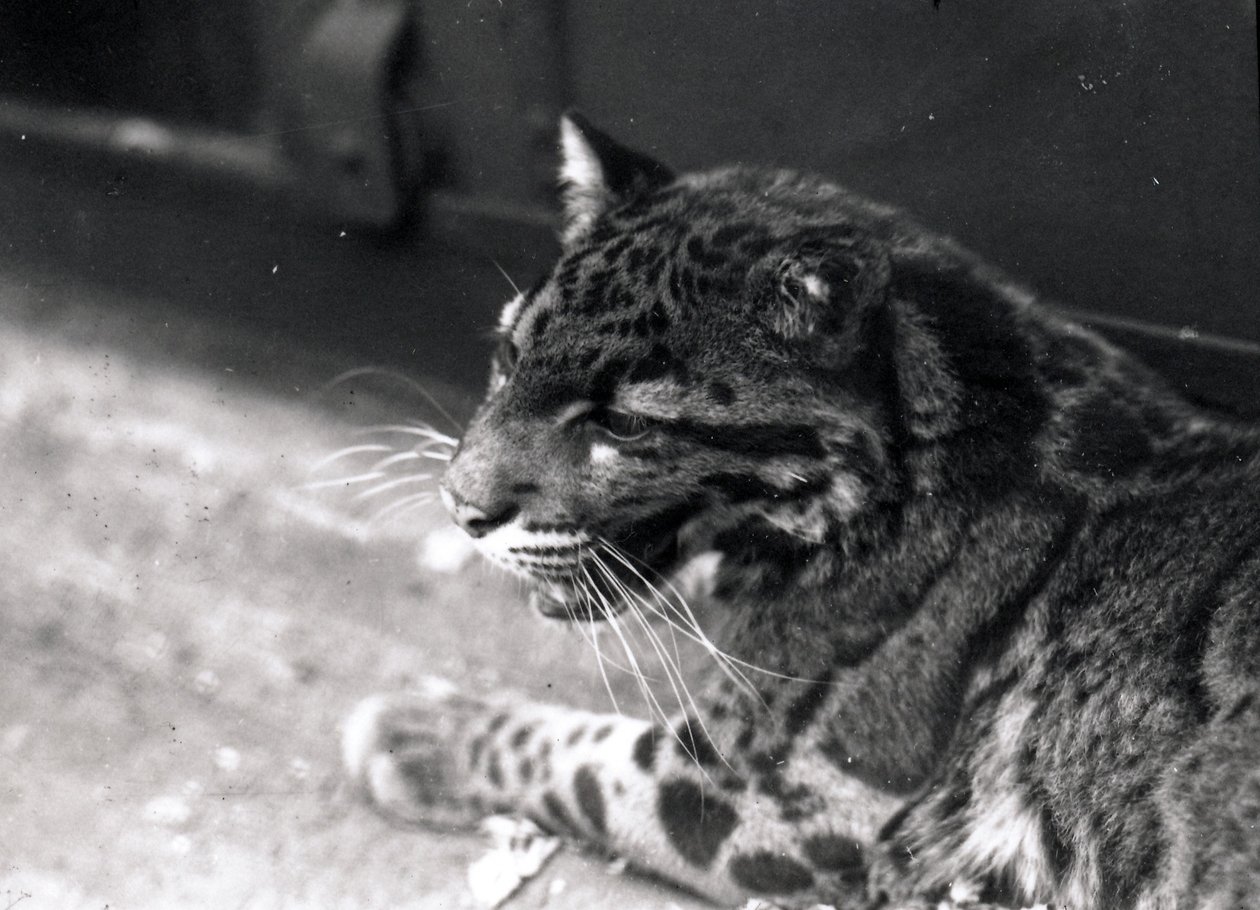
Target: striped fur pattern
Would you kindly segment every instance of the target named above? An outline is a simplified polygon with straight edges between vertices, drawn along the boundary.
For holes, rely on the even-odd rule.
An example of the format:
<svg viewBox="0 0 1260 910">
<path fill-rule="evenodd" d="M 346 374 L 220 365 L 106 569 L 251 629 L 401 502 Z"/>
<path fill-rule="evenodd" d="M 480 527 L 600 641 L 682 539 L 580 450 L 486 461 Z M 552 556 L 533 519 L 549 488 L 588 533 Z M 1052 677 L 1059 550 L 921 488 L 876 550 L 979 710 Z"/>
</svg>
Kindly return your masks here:
<svg viewBox="0 0 1260 910">
<path fill-rule="evenodd" d="M 436 803 L 521 810 L 724 903 L 762 896 L 788 906 L 878 907 L 969 893 L 1000 904 L 1143 910 L 1260 907 L 1260 435 L 1187 405 L 1126 354 L 1054 316 L 959 247 L 824 180 L 789 172 L 734 168 L 678 177 L 572 116 L 563 126 L 567 204 L 564 254 L 549 275 L 506 307 L 489 393 L 443 480 L 447 506 L 489 559 L 537 581 L 542 611 L 576 619 L 607 619 L 700 551 L 721 553 L 712 587 L 726 656 L 768 672 L 720 675 L 670 722 L 586 715 L 559 706 L 402 696 L 370 702 L 351 719 L 347 765 L 379 807 L 403 817 L 423 817 Z M 622 556 L 603 572 L 591 571 L 600 549 Z"/>
</svg>

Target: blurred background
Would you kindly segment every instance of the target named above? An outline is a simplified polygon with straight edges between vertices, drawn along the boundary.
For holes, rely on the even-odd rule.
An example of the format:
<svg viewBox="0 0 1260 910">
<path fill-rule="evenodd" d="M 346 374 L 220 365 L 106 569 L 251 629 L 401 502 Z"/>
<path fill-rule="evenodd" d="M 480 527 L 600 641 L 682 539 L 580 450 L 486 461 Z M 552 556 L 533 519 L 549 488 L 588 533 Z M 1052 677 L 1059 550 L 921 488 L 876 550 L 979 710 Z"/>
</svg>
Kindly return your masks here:
<svg viewBox="0 0 1260 910">
<path fill-rule="evenodd" d="M 452 436 L 477 399 L 496 308 L 554 257 L 555 118 L 574 105 L 612 134 L 682 170 L 738 161 L 820 171 L 961 240 L 1067 311 L 1134 349 L 1192 396 L 1235 416 L 1260 415 L 1260 130 L 1255 3 L 1215 0 L 1179 6 L 1136 0 L 1002 4 L 957 0 L 677 3 L 672 0 L 221 0 L 213 4 L 17 1 L 0 10 L 0 655 L 1 899 L 50 906 L 468 906 L 463 870 L 480 842 L 390 830 L 358 809 L 337 784 L 335 722 L 361 695 L 442 675 L 483 691 L 507 685 L 604 709 L 609 701 L 585 641 L 527 615 L 515 585 L 467 563 L 425 495 L 432 479 L 375 467 L 416 440 L 399 422 L 421 420 Z M 603 859 L 570 852 L 517 900 L 528 906 L 587 906 L 614 887 L 625 906 L 687 906 L 686 898 L 604 872 Z"/>
</svg>

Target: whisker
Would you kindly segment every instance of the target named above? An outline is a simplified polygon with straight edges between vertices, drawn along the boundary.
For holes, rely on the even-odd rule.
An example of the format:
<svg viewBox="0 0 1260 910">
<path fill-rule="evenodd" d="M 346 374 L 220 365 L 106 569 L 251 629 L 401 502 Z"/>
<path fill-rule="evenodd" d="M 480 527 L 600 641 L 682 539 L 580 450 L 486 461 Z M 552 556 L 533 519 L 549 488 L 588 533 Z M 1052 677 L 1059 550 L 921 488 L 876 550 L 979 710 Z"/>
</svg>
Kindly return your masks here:
<svg viewBox="0 0 1260 910">
<path fill-rule="evenodd" d="M 382 444 L 361 444 L 343 448 L 328 455 L 318 461 L 309 468 L 310 473 L 314 473 L 335 462 L 351 455 L 367 452 L 384 452 L 393 451 L 393 447 Z"/>
<path fill-rule="evenodd" d="M 425 451 L 417 453 L 418 457 L 427 458 L 444 462 L 448 462 L 453 458 L 452 454 L 446 453 L 440 453 Z"/>
<path fill-rule="evenodd" d="M 305 490 L 315 490 L 333 487 L 345 486 L 372 481 L 385 476 L 384 472 L 376 471 L 371 471 L 363 474 L 306 483 L 301 488 Z"/>
<path fill-rule="evenodd" d="M 458 440 L 454 438 L 441 433 L 432 427 L 426 426 L 394 423 L 396 424 L 381 424 L 360 428 L 357 432 L 364 434 L 375 433 L 399 433 L 412 435 L 427 439 L 437 444 L 449 446 L 454 449 L 458 444 Z"/>
<path fill-rule="evenodd" d="M 490 261 L 505 279 L 518 296 L 522 293 L 520 289 L 505 269 L 495 260 L 492 257 Z"/>
<path fill-rule="evenodd" d="M 421 456 L 415 451 L 408 450 L 397 453 L 379 461 L 370 468 L 371 471 L 382 470 L 395 464 L 407 461 L 418 460 Z"/>
<path fill-rule="evenodd" d="M 359 493 L 353 498 L 356 502 L 389 490 L 411 483 L 421 482 L 432 479 L 434 475 L 427 473 L 403 476 L 377 485 Z"/>
<path fill-rule="evenodd" d="M 703 647 L 716 661 L 733 683 L 755 693 L 756 689 L 743 674 L 729 665 L 730 658 L 705 634 L 680 592 L 665 579 L 666 584 L 685 611 L 667 597 L 640 572 L 618 548 L 602 537 L 600 542 L 610 555 L 617 559 L 639 579 L 653 596 L 659 607 L 644 603 L 649 610 L 685 636 Z M 690 628 L 680 626 L 662 608 L 668 608 L 685 620 Z"/>
<path fill-rule="evenodd" d="M 648 684 L 647 676 L 643 673 L 635 654 L 616 618 L 614 609 L 605 599 L 589 573 L 584 562 L 580 567 L 587 583 L 592 591 L 599 599 L 597 603 L 608 626 L 617 637 L 628 662 L 633 672 L 650 714 L 654 706 L 663 719 L 665 715 Z"/>
<path fill-rule="evenodd" d="M 678 662 L 670 657 L 656 633 L 643 615 L 636 601 L 643 599 L 631 591 L 596 555 L 595 563 L 602 571 L 611 584 L 615 586 L 621 593 L 629 614 L 638 622 L 642 630 L 658 657 L 666 674 L 666 679 L 675 695 L 680 711 L 686 714 L 686 705 L 681 694 L 687 694 L 686 703 L 691 705 L 693 711 L 698 714 L 698 710 L 687 686 Z M 678 692 L 681 684 L 682 693 Z"/>
<path fill-rule="evenodd" d="M 436 498 L 432 490 L 404 497 L 384 507 L 369 518 L 368 522 L 370 526 L 386 516 L 392 514 L 401 509 L 407 508 L 429 502 Z"/>
<path fill-rule="evenodd" d="M 614 584 L 630 597 L 627 601 L 628 612 L 638 621 L 665 668 L 668 680 L 673 691 L 680 710 L 689 726 L 694 718 L 704 736 L 710 742 L 714 741 L 704 720 L 704 715 L 696 704 L 679 665 L 671 661 L 657 635 L 635 604 L 635 599 L 646 604 L 642 597 L 631 590 L 619 579 L 596 556 L 596 564 L 600 566 Z M 677 730 L 673 730 L 675 738 L 695 761 L 696 757 L 690 750 L 694 750 L 695 743 L 684 743 Z M 719 757 L 727 767 L 731 767 L 725 757 L 719 753 Z M 698 769 L 708 778 L 707 772 L 697 764 Z M 687 698 L 684 704 L 683 694 Z M 669 720 L 662 715 L 664 720 Z"/>
<path fill-rule="evenodd" d="M 400 372 L 379 367 L 362 367 L 345 371 L 332 379 L 322 387 L 321 392 L 325 393 L 340 384 L 363 375 L 383 375 L 398 380 L 418 393 L 458 432 L 463 431 L 460 425 L 427 389 L 410 377 Z"/>
<path fill-rule="evenodd" d="M 611 703 L 615 712 L 620 716 L 621 712 L 603 662 L 600 648 L 598 642 L 598 636 L 592 631 L 591 641 L 596 658 L 597 665 Z M 578 584 L 581 594 L 585 596 L 587 609 L 593 614 L 593 602 L 590 597 L 590 592 L 587 591 L 585 582 L 578 578 Z"/>
</svg>

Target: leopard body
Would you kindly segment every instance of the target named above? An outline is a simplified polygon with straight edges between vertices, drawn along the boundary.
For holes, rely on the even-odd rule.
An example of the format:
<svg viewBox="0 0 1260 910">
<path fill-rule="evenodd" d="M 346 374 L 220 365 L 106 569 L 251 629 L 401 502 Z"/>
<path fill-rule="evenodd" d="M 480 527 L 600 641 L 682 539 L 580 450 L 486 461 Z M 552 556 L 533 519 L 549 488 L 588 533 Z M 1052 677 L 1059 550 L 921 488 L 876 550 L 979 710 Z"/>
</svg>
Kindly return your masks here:
<svg viewBox="0 0 1260 910">
<path fill-rule="evenodd" d="M 721 674 L 669 724 L 515 700 L 397 694 L 367 700 L 346 724 L 348 770 L 383 811 L 412 820 L 502 807 L 618 853 L 720 903 L 761 896 L 789 906 L 865 907 L 936 899 L 961 888 L 1010 905 L 1038 902 L 1086 910 L 1260 907 L 1260 434 L 1189 405 L 1127 354 L 1057 316 L 958 245 L 818 177 L 737 167 L 679 177 L 573 116 L 562 123 L 565 192 L 564 252 L 552 273 L 505 308 L 489 393 L 443 480 L 446 506 L 491 560 L 537 580 L 539 608 L 575 621 L 597 620 L 699 551 L 720 552 L 712 593 L 726 655 L 764 670 L 747 685 Z"/>
</svg>

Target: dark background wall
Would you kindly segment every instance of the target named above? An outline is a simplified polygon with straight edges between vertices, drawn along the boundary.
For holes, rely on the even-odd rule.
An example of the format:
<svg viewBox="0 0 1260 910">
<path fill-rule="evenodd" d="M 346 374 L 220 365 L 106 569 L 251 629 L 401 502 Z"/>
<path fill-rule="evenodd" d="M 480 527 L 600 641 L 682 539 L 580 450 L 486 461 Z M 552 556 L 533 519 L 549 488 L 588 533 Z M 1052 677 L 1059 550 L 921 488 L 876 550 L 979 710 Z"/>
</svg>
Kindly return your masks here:
<svg viewBox="0 0 1260 910">
<path fill-rule="evenodd" d="M 821 171 L 867 194 L 909 209 L 1070 306 L 1260 340 L 1254 289 L 1260 284 L 1260 120 L 1258 113 L 1255 5 L 1247 0 L 1208 0 L 1190 5 L 1134 1 L 1002 3 L 944 0 L 937 9 L 925 0 L 685 3 L 668 0 L 568 4 L 563 21 L 563 96 L 614 132 L 684 169 L 744 160 Z M 479 92 L 478 83 L 507 61 L 506 83 L 542 68 L 500 35 L 505 13 L 482 20 L 425 7 L 421 18 L 438 34 L 486 30 L 475 73 L 464 56 L 444 61 L 435 46 L 432 72 L 453 100 Z M 502 139 L 455 107 L 442 115 L 467 122 L 467 179 L 495 182 L 494 156 Z M 521 137 L 530 137 L 529 111 L 517 109 Z M 508 169 L 508 175 L 528 186 L 528 172 Z"/>
<path fill-rule="evenodd" d="M 1223 389 L 1236 404 L 1260 397 L 1260 373 L 1245 355 L 1260 338 L 1260 133 L 1255 4 L 1247 0 L 1162 4 L 1141 0 L 1043 0 L 1015 5 L 969 0 L 838 0 L 685 2 L 670 0 L 359 0 L 241 0 L 174 12 L 163 3 L 51 5 L 31 1 L 10 6 L 0 38 L 0 253 L 7 259 L 143 292 L 172 306 L 343 346 L 362 359 L 412 365 L 401 351 L 436 345 L 426 363 L 456 382 L 480 382 L 481 336 L 507 289 L 491 259 L 525 282 L 544 269 L 556 250 L 550 233 L 556 114 L 574 104 L 610 131 L 683 170 L 742 160 L 821 171 L 961 239 L 1043 294 L 1098 322 L 1210 397 Z M 347 189 L 380 190 L 379 174 L 335 171 L 346 143 L 384 148 L 400 188 L 371 224 L 345 200 Z M 367 23 L 392 10 L 406 35 L 373 58 Z M 158 132 L 115 127 L 138 114 L 150 117 Z M 346 75 L 322 71 L 331 59 Z"/>
</svg>

